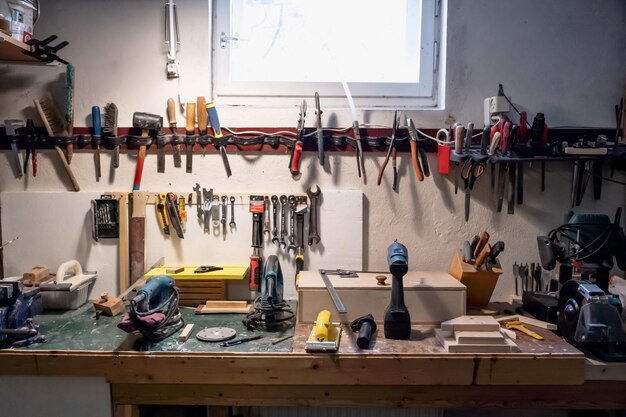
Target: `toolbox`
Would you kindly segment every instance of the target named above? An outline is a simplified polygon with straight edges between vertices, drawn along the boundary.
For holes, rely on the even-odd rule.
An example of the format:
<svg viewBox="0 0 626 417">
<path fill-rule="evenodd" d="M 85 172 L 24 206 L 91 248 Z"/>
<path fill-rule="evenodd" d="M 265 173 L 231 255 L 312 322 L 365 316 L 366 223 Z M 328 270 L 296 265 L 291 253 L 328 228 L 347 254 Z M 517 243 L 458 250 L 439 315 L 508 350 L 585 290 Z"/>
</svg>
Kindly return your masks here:
<svg viewBox="0 0 626 417">
<path fill-rule="evenodd" d="M 432 272 L 410 271 L 403 277 L 404 301 L 409 311 L 412 324 L 435 324 L 466 314 L 466 287 L 447 272 Z M 346 320 L 351 321 L 366 314 L 372 314 L 376 322 L 383 323 L 384 313 L 391 300 L 391 285 L 392 277 L 390 273 L 357 272 L 358 277 L 341 277 L 337 275 L 328 274 L 329 279 L 347 310 Z M 297 285 L 298 297 L 298 323 L 313 323 L 320 311 L 326 309 L 330 311 L 333 318 L 345 319 L 338 313 L 321 276 L 318 271 L 302 271 Z M 379 285 L 377 277 L 385 277 L 385 285 Z"/>
<path fill-rule="evenodd" d="M 87 300 L 91 286 L 97 278 L 97 274 L 93 273 L 84 273 L 79 262 L 75 260 L 70 260 L 60 265 L 56 275 L 55 284 L 42 284 L 39 288 L 41 289 L 43 310 L 71 310 L 76 309 L 84 304 Z M 64 289 L 54 289 L 62 287 Z"/>
</svg>

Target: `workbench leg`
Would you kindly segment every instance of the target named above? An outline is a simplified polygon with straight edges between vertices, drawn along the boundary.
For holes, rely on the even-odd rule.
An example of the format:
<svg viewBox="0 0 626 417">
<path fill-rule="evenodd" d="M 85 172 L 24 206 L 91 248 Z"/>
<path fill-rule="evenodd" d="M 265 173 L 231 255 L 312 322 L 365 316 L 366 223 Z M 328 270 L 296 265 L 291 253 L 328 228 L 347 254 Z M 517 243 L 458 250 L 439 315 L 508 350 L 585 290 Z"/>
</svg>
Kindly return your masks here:
<svg viewBox="0 0 626 417">
<path fill-rule="evenodd" d="M 140 417 L 140 413 L 138 405 L 131 405 L 113 404 L 113 417 Z"/>
</svg>

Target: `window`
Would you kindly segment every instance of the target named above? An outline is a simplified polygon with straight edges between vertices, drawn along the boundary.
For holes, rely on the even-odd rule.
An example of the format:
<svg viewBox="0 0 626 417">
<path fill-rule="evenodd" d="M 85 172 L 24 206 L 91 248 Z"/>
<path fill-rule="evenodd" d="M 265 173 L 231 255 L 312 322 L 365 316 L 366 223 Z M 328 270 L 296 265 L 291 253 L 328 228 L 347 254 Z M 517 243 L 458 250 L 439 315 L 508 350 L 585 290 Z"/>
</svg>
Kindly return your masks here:
<svg viewBox="0 0 626 417">
<path fill-rule="evenodd" d="M 270 0 L 231 0 L 213 2 L 213 95 L 220 104 L 267 104 L 271 105 L 292 104 L 304 96 L 311 96 L 316 90 L 324 99 L 324 103 L 344 107 L 347 103 L 341 82 L 346 80 L 359 108 L 404 107 L 427 107 L 436 105 L 436 79 L 438 59 L 438 0 Z"/>
</svg>

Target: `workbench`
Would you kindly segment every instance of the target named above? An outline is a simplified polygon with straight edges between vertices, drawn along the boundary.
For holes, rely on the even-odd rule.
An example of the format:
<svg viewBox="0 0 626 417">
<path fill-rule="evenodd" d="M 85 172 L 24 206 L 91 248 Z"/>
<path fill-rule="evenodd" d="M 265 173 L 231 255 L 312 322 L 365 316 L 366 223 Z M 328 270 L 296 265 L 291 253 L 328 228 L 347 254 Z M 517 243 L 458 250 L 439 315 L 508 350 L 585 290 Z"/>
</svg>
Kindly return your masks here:
<svg viewBox="0 0 626 417">
<path fill-rule="evenodd" d="M 182 310 L 185 321 L 196 324 L 191 338 L 186 342 L 178 342 L 178 333 L 159 343 L 151 344 L 142 341 L 140 336 L 123 332 L 116 327 L 122 316 L 95 319 L 92 307 L 88 305 L 78 310 L 60 315 L 42 315 L 35 318 L 49 342 L 24 348 L 0 351 L 0 375 L 88 376 L 103 377 L 111 384 L 111 398 L 116 414 L 122 415 L 126 404 L 204 404 L 216 406 L 237 405 L 366 406 L 491 407 L 626 408 L 626 365 L 609 365 L 586 359 L 583 354 L 549 331 L 529 326 L 546 338 L 540 342 L 521 334 L 516 340 L 521 352 L 504 354 L 449 354 L 435 341 L 433 327 L 413 325 L 411 341 L 385 340 L 381 328 L 370 350 L 357 350 L 354 335 L 345 325 L 339 353 L 335 354 L 307 354 L 303 346 L 312 327 L 302 324 L 273 333 L 262 332 L 264 337 L 257 341 L 227 348 L 197 341 L 194 334 L 200 329 L 217 325 L 230 326 L 238 331 L 238 337 L 251 334 L 241 324 L 242 315 L 194 315 L 192 310 Z M 272 345 L 272 341 L 292 334 L 294 338 Z"/>
</svg>

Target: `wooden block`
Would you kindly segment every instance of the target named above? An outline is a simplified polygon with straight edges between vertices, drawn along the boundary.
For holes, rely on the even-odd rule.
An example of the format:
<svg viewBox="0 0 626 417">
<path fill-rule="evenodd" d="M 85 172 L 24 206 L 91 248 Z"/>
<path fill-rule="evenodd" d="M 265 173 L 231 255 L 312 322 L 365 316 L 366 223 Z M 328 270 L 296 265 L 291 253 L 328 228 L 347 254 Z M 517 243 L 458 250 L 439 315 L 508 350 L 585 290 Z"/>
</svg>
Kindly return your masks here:
<svg viewBox="0 0 626 417">
<path fill-rule="evenodd" d="M 46 266 L 35 266 L 30 271 L 23 273 L 23 281 L 24 285 L 29 286 L 37 286 L 41 283 L 46 281 L 50 279 L 49 270 Z"/>
<path fill-rule="evenodd" d="M 166 268 L 166 273 L 169 274 L 176 274 L 181 272 L 184 271 L 184 267 L 169 267 L 171 268 Z"/>
<path fill-rule="evenodd" d="M 194 325 L 193 323 L 186 325 L 179 336 L 179 341 L 183 342 L 187 341 L 193 329 Z"/>
<path fill-rule="evenodd" d="M 245 301 L 208 301 L 204 304 L 198 305 L 198 308 L 196 310 L 196 314 L 204 314 L 227 313 L 246 313 L 250 312 L 251 308 L 251 304 L 249 304 Z"/>
<path fill-rule="evenodd" d="M 474 307 L 486 306 L 490 300 L 498 279 L 503 272 L 497 260 L 495 265 L 489 265 L 477 269 L 474 265 L 471 265 L 462 261 L 462 257 L 461 250 L 455 250 L 449 271 L 451 275 L 465 285 L 467 289 L 466 293 L 467 299 L 467 308 Z"/>
<path fill-rule="evenodd" d="M 505 336 L 499 331 L 455 331 L 454 336 L 455 340 L 460 344 L 505 344 Z"/>
<path fill-rule="evenodd" d="M 446 331 L 439 329 L 435 329 L 435 335 L 440 344 L 450 353 L 506 353 L 515 352 L 519 350 L 516 344 L 512 341 L 508 339 L 505 339 L 506 344 L 460 344 L 456 341 L 451 332 Z"/>
<path fill-rule="evenodd" d="M 500 323 L 490 316 L 471 316 L 462 316 L 446 321 L 441 324 L 441 329 L 448 332 L 463 331 L 499 331 L 500 327 Z"/>
<path fill-rule="evenodd" d="M 103 314 L 109 316 L 114 316 L 123 312 L 125 308 L 122 300 L 118 298 L 110 296 L 106 293 L 102 293 L 101 297 L 98 299 L 93 301 L 93 305 L 96 311 L 100 311 Z"/>
<path fill-rule="evenodd" d="M 465 303 L 465 286 L 449 274 L 445 272 L 421 271 L 410 271 L 403 277 L 404 301 L 410 313 L 412 324 L 438 324 L 446 320 L 466 314 Z M 386 310 L 391 298 L 391 274 L 359 272 L 357 278 L 345 278 L 335 275 L 328 276 L 340 297 L 348 312 L 345 316 L 345 320 L 350 321 L 367 314 L 371 313 L 377 322 L 382 323 Z M 320 310 L 330 310 L 332 318 L 340 316 L 318 271 L 302 271 L 298 283 L 298 308 L 297 319 L 299 323 L 314 323 Z M 376 277 L 381 275 L 386 277 L 387 285 L 379 286 Z"/>
<path fill-rule="evenodd" d="M 508 337 L 513 340 L 517 339 L 517 333 L 514 331 L 509 329 L 503 328 L 501 328 L 501 332 Z"/>
</svg>

